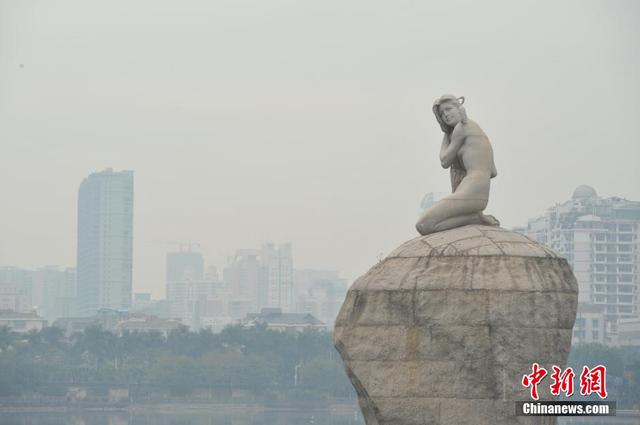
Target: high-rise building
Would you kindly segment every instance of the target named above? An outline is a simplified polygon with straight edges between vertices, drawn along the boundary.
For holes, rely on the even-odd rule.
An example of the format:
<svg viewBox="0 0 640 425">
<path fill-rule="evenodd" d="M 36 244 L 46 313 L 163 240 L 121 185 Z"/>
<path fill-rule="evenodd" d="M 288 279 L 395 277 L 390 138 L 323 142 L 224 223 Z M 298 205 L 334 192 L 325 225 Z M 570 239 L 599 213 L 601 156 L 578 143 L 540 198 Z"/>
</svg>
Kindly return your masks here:
<svg viewBox="0 0 640 425">
<path fill-rule="evenodd" d="M 267 243 L 262 246 L 260 257 L 263 267 L 265 267 L 266 291 L 266 307 L 271 308 L 279 308 L 285 313 L 293 312 L 293 268 L 292 247 L 290 243 L 281 244 L 276 247 L 273 243 Z"/>
<path fill-rule="evenodd" d="M 248 313 L 255 313 L 264 308 L 279 308 L 284 312 L 292 312 L 294 308 L 292 247 L 290 243 L 281 244 L 277 246 L 272 243 L 266 243 L 259 249 L 239 249 L 224 270 L 223 278 L 229 292 L 229 314 L 234 319 L 243 317 Z"/>
<path fill-rule="evenodd" d="M 199 329 L 206 325 L 207 320 L 211 321 L 211 318 L 226 317 L 226 307 L 222 301 L 227 298 L 224 286 L 218 279 L 215 268 L 210 268 L 205 276 L 204 259 L 200 252 L 192 251 L 189 247 L 189 250 L 171 253 L 167 254 L 167 272 L 166 276 L 167 292 L 167 299 L 170 317 L 178 319 L 185 325 L 193 329 Z"/>
<path fill-rule="evenodd" d="M 32 293 L 32 276 L 30 272 L 16 267 L 4 266 L 0 268 L 0 310 L 10 310 L 21 313 L 28 313 L 33 310 Z"/>
<path fill-rule="evenodd" d="M 72 268 L 61 270 L 56 266 L 45 266 L 31 272 L 32 278 L 32 300 L 34 307 L 38 314 L 46 319 L 51 323 L 57 319 L 63 317 L 73 317 L 77 315 L 77 292 L 76 269 Z"/>
<path fill-rule="evenodd" d="M 190 246 L 189 249 L 168 253 L 166 261 L 166 291 L 171 317 L 181 319 L 185 325 L 192 320 L 193 312 L 193 305 L 199 297 L 207 296 L 210 291 L 206 284 L 203 284 L 204 268 L 204 259 L 200 252 L 192 251 Z"/>
<path fill-rule="evenodd" d="M 234 318 L 240 318 L 251 312 L 257 312 L 263 307 L 267 305 L 267 296 L 266 271 L 261 262 L 260 255 L 260 250 L 254 249 L 238 249 L 228 265 L 223 272 L 223 279 L 229 290 L 230 297 L 233 301 L 233 306 L 231 309 Z"/>
<path fill-rule="evenodd" d="M 189 249 L 176 252 L 167 253 L 166 272 L 166 282 L 182 281 L 186 279 L 195 280 L 202 280 L 204 276 L 204 260 L 202 255 L 200 252 L 192 251 L 190 246 Z"/>
<path fill-rule="evenodd" d="M 578 319 L 574 328 L 574 342 L 599 342 L 615 344 L 619 321 L 635 317 L 640 313 L 639 302 L 640 282 L 638 277 L 639 253 L 640 202 L 614 197 L 600 198 L 592 187 L 583 185 L 575 189 L 571 200 L 550 207 L 545 215 L 529 220 L 526 228 L 518 229 L 566 257 L 573 270 L 579 285 Z"/>
<path fill-rule="evenodd" d="M 128 310 L 131 304 L 132 288 L 132 244 L 133 222 L 133 171 L 114 172 L 111 168 L 101 172 L 93 173 L 82 181 L 78 195 L 77 283 L 78 297 L 78 313 L 82 316 L 90 316 L 96 314 L 99 309 L 104 308 L 119 310 Z"/>
</svg>

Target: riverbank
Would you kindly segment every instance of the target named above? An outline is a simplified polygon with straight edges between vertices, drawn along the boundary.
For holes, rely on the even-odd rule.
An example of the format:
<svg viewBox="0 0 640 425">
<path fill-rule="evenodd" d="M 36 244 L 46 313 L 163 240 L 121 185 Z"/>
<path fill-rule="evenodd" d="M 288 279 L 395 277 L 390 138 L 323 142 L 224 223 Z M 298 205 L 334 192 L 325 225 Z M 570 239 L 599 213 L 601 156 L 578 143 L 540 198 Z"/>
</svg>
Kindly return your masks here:
<svg viewBox="0 0 640 425">
<path fill-rule="evenodd" d="M 46 403 L 30 402 L 0 403 L 0 413 L 54 413 L 77 412 L 118 412 L 141 413 L 179 413 L 202 412 L 232 413 L 243 412 L 251 414 L 266 412 L 286 412 L 307 411 L 330 412 L 340 414 L 348 414 L 359 408 L 356 403 L 347 402 L 337 403 L 290 402 L 269 404 L 249 403 L 217 402 L 199 402 L 156 402 L 134 403 L 123 405 L 108 403 Z"/>
</svg>

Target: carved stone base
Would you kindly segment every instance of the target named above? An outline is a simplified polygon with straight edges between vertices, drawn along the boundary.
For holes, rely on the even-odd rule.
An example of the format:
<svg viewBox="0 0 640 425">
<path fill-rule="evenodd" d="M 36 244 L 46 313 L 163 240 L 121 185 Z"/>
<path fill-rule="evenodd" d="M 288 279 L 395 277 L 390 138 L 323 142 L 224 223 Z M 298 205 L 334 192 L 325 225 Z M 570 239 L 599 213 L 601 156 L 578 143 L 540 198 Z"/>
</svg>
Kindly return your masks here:
<svg viewBox="0 0 640 425">
<path fill-rule="evenodd" d="M 492 226 L 471 225 L 412 239 L 402 245 L 353 284 L 336 321 L 334 342 L 343 359 L 347 373 L 357 391 L 361 408 L 367 425 L 440 425 L 555 424 L 555 418 L 515 417 L 515 400 L 531 400 L 528 390 L 521 385 L 522 376 L 531 372 L 532 363 L 536 362 L 550 371 L 553 364 L 564 367 L 568 356 L 577 304 L 577 282 L 565 259 L 523 235 Z M 538 388 L 542 399 L 549 398 L 549 377 Z"/>
</svg>

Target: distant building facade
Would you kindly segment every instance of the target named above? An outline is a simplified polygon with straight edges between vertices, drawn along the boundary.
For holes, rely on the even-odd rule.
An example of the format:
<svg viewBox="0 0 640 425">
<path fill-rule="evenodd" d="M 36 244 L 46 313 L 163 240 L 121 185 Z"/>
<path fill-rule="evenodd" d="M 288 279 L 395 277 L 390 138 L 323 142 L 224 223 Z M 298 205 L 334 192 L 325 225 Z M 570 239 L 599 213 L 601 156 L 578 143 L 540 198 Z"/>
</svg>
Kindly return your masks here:
<svg viewBox="0 0 640 425">
<path fill-rule="evenodd" d="M 176 252 L 167 253 L 166 266 L 166 282 L 168 283 L 176 281 L 181 281 L 186 279 L 195 280 L 202 280 L 204 276 L 204 260 L 201 252 L 193 251 L 190 249 Z"/>
<path fill-rule="evenodd" d="M 640 317 L 634 317 L 636 318 L 621 319 L 619 323 L 618 334 L 618 345 L 623 346 L 627 346 L 640 347 Z"/>
<path fill-rule="evenodd" d="M 293 265 L 292 247 L 290 243 L 276 245 L 272 243 L 267 243 L 262 245 L 261 249 L 239 249 L 224 270 L 223 278 L 229 292 L 229 313 L 232 318 L 237 319 L 244 317 L 247 313 L 259 311 L 263 308 L 279 308 L 285 312 L 292 312 L 294 308 Z"/>
<path fill-rule="evenodd" d="M 68 268 L 64 270 L 60 270 L 57 266 L 46 266 L 31 272 L 32 276 L 32 290 L 34 307 L 39 314 L 51 322 L 61 317 L 71 317 L 77 315 L 77 277 L 75 268 Z"/>
<path fill-rule="evenodd" d="M 264 326 L 268 329 L 272 330 L 301 332 L 308 329 L 311 329 L 323 331 L 327 329 L 326 325 L 311 314 L 303 313 L 283 313 L 280 308 L 263 308 L 260 313 L 252 313 L 247 315 L 241 322 L 243 326 L 248 327 Z"/>
<path fill-rule="evenodd" d="M 131 304 L 132 283 L 133 186 L 133 171 L 114 172 L 111 168 L 101 172 L 93 173 L 81 182 L 78 194 L 78 223 L 77 268 L 78 307 L 80 316 L 92 316 L 101 308 L 128 310 Z"/>
<path fill-rule="evenodd" d="M 574 342 L 596 342 L 615 344 L 620 320 L 639 317 L 639 281 L 638 277 L 639 261 L 639 248 L 640 202 L 632 201 L 617 197 L 601 198 L 590 186 L 580 186 L 574 192 L 571 200 L 550 207 L 545 215 L 529 220 L 527 226 L 518 230 L 555 250 L 567 259 L 573 270 L 579 285 L 578 319 L 582 315 L 586 320 L 577 320 L 574 329 Z"/>
<path fill-rule="evenodd" d="M 293 308 L 293 264 L 292 247 L 290 243 L 281 244 L 277 246 L 271 243 L 267 243 L 262 246 L 261 253 L 261 261 L 266 270 L 266 292 L 267 298 L 266 303 L 266 307 L 271 308 L 279 308 L 284 312 L 291 312 Z"/>
<path fill-rule="evenodd" d="M 78 332 L 82 332 L 91 327 L 99 327 L 107 331 L 119 334 L 126 332 L 158 332 L 166 335 L 173 330 L 180 328 L 182 325 L 179 320 L 167 319 L 163 319 L 156 316 L 145 314 L 128 312 L 120 310 L 104 309 L 100 309 L 95 316 L 83 317 L 69 317 L 61 318 L 53 322 L 52 326 L 62 329 L 68 335 Z"/>
<path fill-rule="evenodd" d="M 223 301 L 228 298 L 224 284 L 217 279 L 217 272 L 211 267 L 205 275 L 204 261 L 202 254 L 191 249 L 187 251 L 174 252 L 167 255 L 167 272 L 166 276 L 167 292 L 167 301 L 169 305 L 169 314 L 171 318 L 179 319 L 184 325 L 196 330 L 215 323 L 223 323 L 227 324 L 231 322 L 227 315 L 227 304 Z"/>
<path fill-rule="evenodd" d="M 56 266 L 47 266 L 32 270 L 27 270 L 15 267 L 0 267 L 0 310 L 10 310 L 21 313 L 28 313 L 35 312 L 50 322 L 60 317 L 71 316 L 76 314 L 77 295 L 76 290 L 76 271 L 72 268 L 61 270 Z"/>
<path fill-rule="evenodd" d="M 40 331 L 46 326 L 47 322 L 43 317 L 38 316 L 35 312 L 27 313 L 17 312 L 9 310 L 0 310 L 0 327 L 6 327 L 15 332 L 26 333 L 33 331 Z"/>
<path fill-rule="evenodd" d="M 0 310 L 9 310 L 22 313 L 28 313 L 33 310 L 32 295 L 32 276 L 30 272 L 16 267 L 5 266 L 0 268 Z"/>
<path fill-rule="evenodd" d="M 236 320 L 243 317 L 250 312 L 256 312 L 267 305 L 267 280 L 266 271 L 261 261 L 260 250 L 254 249 L 238 249 L 228 265 L 223 272 L 223 279 L 229 290 L 231 299 L 234 300 L 233 315 Z"/>
<path fill-rule="evenodd" d="M 347 289 L 347 280 L 339 277 L 338 272 L 330 270 L 321 270 L 304 269 L 300 270 L 294 270 L 294 287 L 295 309 L 295 313 L 307 313 L 311 314 L 330 326 L 334 323 L 346 295 Z"/>
</svg>

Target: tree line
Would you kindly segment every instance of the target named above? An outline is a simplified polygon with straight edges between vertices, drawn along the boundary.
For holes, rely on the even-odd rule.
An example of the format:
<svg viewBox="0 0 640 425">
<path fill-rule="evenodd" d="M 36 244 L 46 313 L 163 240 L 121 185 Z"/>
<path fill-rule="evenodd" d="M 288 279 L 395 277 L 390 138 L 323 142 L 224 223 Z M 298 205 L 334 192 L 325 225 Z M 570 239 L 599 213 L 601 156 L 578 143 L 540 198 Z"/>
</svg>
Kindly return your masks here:
<svg viewBox="0 0 640 425">
<path fill-rule="evenodd" d="M 0 328 L 0 397 L 15 397 L 29 394 L 62 395 L 71 386 L 98 386 L 127 387 L 150 392 L 167 392 L 172 396 L 190 396 L 195 389 L 230 390 L 246 390 L 258 395 L 295 390 L 295 394 L 312 397 L 353 398 L 353 390 L 346 376 L 339 356 L 333 347 L 331 334 L 312 330 L 299 333 L 292 333 L 269 330 L 263 327 L 247 328 L 232 325 L 216 335 L 208 330 L 193 333 L 184 328 L 177 329 L 165 336 L 158 332 L 126 332 L 115 334 L 98 327 L 92 327 L 67 338 L 60 329 L 53 327 L 26 334 L 13 333 L 6 328 Z"/>
<path fill-rule="evenodd" d="M 286 393 L 295 398 L 314 400 L 336 398 L 353 400 L 355 393 L 344 371 L 343 364 L 333 345 L 332 334 L 313 330 L 292 333 L 269 330 L 263 327 L 249 328 L 230 326 L 217 335 L 208 330 L 193 333 L 183 327 L 164 335 L 158 332 L 126 332 L 115 334 L 94 326 L 67 338 L 60 329 L 53 327 L 26 334 L 15 333 L 6 328 L 0 328 L 0 397 L 17 397 L 34 394 L 63 396 L 70 386 L 127 387 L 140 394 L 163 392 L 175 397 L 190 397 L 197 388 L 217 391 L 244 390 L 258 396 L 265 397 Z M 573 346 L 568 363 L 577 372 L 585 365 L 592 367 L 598 364 L 607 366 L 608 399 L 617 401 L 619 409 L 640 409 L 640 349 L 636 347 L 612 347 L 596 344 Z"/>
</svg>

